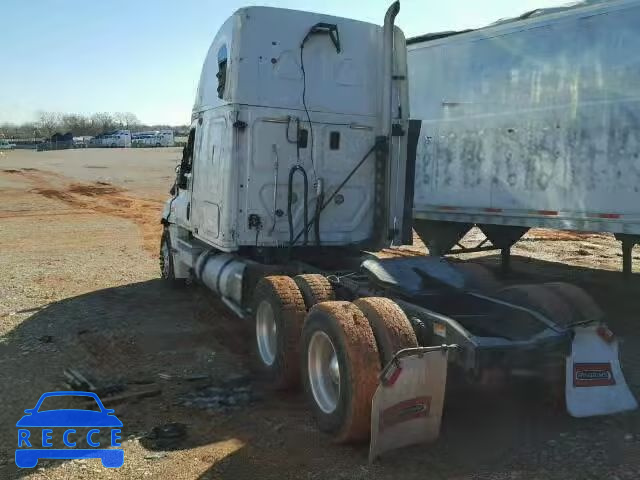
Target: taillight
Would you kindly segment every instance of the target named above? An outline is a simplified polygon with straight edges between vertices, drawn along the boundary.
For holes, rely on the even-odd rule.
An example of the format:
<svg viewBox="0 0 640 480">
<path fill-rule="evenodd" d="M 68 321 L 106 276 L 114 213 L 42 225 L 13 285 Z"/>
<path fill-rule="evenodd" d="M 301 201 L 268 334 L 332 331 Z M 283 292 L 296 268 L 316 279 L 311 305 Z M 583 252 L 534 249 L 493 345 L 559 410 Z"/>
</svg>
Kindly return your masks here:
<svg viewBox="0 0 640 480">
<path fill-rule="evenodd" d="M 608 327 L 604 326 L 601 326 L 597 328 L 596 332 L 605 342 L 610 343 L 614 340 L 614 334 Z"/>
</svg>

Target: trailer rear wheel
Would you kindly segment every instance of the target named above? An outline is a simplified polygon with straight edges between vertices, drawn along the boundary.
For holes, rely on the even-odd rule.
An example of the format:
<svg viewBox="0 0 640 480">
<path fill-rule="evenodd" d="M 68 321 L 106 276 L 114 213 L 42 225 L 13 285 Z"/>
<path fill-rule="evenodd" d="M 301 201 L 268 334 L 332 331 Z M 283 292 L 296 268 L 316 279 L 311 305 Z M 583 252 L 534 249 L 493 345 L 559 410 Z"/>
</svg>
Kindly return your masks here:
<svg viewBox="0 0 640 480">
<path fill-rule="evenodd" d="M 306 308 L 310 309 L 315 305 L 322 302 L 335 300 L 335 292 L 333 286 L 326 277 L 320 274 L 302 274 L 294 277 L 294 281 L 302 294 Z"/>
<path fill-rule="evenodd" d="M 258 364 L 272 386 L 276 389 L 289 389 L 297 386 L 299 382 L 299 342 L 306 311 L 301 293 L 292 278 L 285 276 L 269 276 L 261 279 L 255 289 L 253 306 L 256 334 L 256 351 Z"/>
<path fill-rule="evenodd" d="M 367 319 L 375 337 L 380 357 L 381 365 L 383 367 L 389 363 L 397 351 L 407 348 L 418 347 L 418 342 L 414 330 L 411 324 L 402 309 L 392 300 L 382 297 L 371 297 L 367 298 L 361 298 L 355 301 L 354 305 L 360 309 Z"/>
<path fill-rule="evenodd" d="M 333 435 L 337 442 L 351 442 L 368 439 L 370 428 L 371 402 L 377 387 L 380 364 L 375 338 L 368 321 L 360 309 L 350 302 L 333 301 L 320 303 L 311 308 L 305 321 L 302 335 L 301 360 L 305 392 L 320 430 Z"/>
</svg>

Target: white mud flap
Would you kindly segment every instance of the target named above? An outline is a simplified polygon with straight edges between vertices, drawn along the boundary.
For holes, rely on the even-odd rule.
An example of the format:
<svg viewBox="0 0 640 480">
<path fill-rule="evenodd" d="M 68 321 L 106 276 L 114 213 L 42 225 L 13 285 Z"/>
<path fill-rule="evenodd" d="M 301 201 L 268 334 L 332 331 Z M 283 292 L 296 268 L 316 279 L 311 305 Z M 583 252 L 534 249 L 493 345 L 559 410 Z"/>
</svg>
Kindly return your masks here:
<svg viewBox="0 0 640 480">
<path fill-rule="evenodd" d="M 458 347 L 444 345 L 440 347 L 423 347 L 400 350 L 394 358 L 383 370 L 380 383 L 372 399 L 371 424 L 371 439 L 369 457 L 369 462 L 373 462 L 378 456 L 387 451 L 410 445 L 432 441 L 438 438 L 439 434 L 443 407 L 447 373 L 448 349 Z"/>
<path fill-rule="evenodd" d="M 569 414 L 575 417 L 585 417 L 611 414 L 636 409 L 638 405 L 627 385 L 622 372 L 619 357 L 618 343 L 609 330 L 602 326 L 587 326 L 574 329 L 575 335 L 572 345 L 572 351 L 566 362 L 566 383 L 565 387 L 566 403 Z"/>
</svg>

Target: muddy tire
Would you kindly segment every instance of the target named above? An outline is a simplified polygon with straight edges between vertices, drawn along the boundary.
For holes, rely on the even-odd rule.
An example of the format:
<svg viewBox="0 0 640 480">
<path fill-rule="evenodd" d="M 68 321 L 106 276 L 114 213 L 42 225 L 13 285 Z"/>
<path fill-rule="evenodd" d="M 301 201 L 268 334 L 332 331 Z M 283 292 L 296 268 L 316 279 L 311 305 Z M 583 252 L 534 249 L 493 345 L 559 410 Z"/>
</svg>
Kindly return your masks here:
<svg viewBox="0 0 640 480">
<path fill-rule="evenodd" d="M 356 300 L 354 304 L 366 317 L 373 331 L 380 357 L 381 367 L 384 367 L 393 357 L 397 351 L 407 348 L 413 348 L 418 346 L 418 342 L 413 328 L 405 314 L 395 302 L 387 298 L 377 297 L 370 297 Z"/>
<path fill-rule="evenodd" d="M 333 436 L 335 441 L 343 443 L 368 440 L 370 430 L 371 402 L 378 385 L 378 376 L 380 372 L 380 363 L 375 338 L 368 321 L 360 309 L 350 302 L 334 301 L 321 303 L 312 307 L 305 321 L 302 335 L 301 360 L 304 391 L 320 430 Z"/>
<path fill-rule="evenodd" d="M 299 355 L 300 337 L 306 311 L 302 295 L 292 278 L 285 276 L 269 276 L 261 279 L 256 286 L 253 299 L 253 315 L 255 323 L 255 341 L 256 365 L 272 388 L 279 390 L 292 389 L 299 386 L 300 372 Z"/>
<path fill-rule="evenodd" d="M 477 263 L 467 262 L 460 262 L 455 264 L 455 268 L 459 270 L 465 277 L 465 289 L 485 294 L 489 294 L 498 290 L 503 286 L 490 269 Z"/>
<path fill-rule="evenodd" d="M 174 263 L 169 229 L 165 228 L 162 235 L 160 244 L 159 255 L 159 264 L 161 277 L 169 285 L 176 288 L 184 286 L 186 283 L 184 279 L 176 279 L 175 274 Z"/>
<path fill-rule="evenodd" d="M 571 284 L 562 282 L 544 283 L 544 287 L 550 290 L 563 299 L 569 306 L 573 314 L 573 318 L 571 323 L 580 322 L 591 320 L 600 320 L 605 316 L 602 310 L 596 303 L 590 295 L 581 288 Z"/>
<path fill-rule="evenodd" d="M 318 274 L 302 274 L 294 277 L 294 281 L 302 294 L 306 308 L 309 310 L 315 305 L 322 302 L 335 300 L 335 292 L 332 285 L 325 276 Z"/>
</svg>

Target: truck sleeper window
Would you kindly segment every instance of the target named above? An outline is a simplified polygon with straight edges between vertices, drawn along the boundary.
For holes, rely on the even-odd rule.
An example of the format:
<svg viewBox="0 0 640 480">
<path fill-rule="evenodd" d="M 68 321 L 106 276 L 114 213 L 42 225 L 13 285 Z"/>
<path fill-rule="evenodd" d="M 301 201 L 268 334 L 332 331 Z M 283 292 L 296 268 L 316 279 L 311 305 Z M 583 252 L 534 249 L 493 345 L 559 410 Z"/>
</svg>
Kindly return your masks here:
<svg viewBox="0 0 640 480">
<path fill-rule="evenodd" d="M 217 90 L 219 99 L 222 99 L 223 97 L 226 84 L 226 73 L 228 57 L 227 49 L 226 45 L 223 45 L 218 52 L 218 71 L 216 76 L 218 80 L 218 85 Z"/>
</svg>

